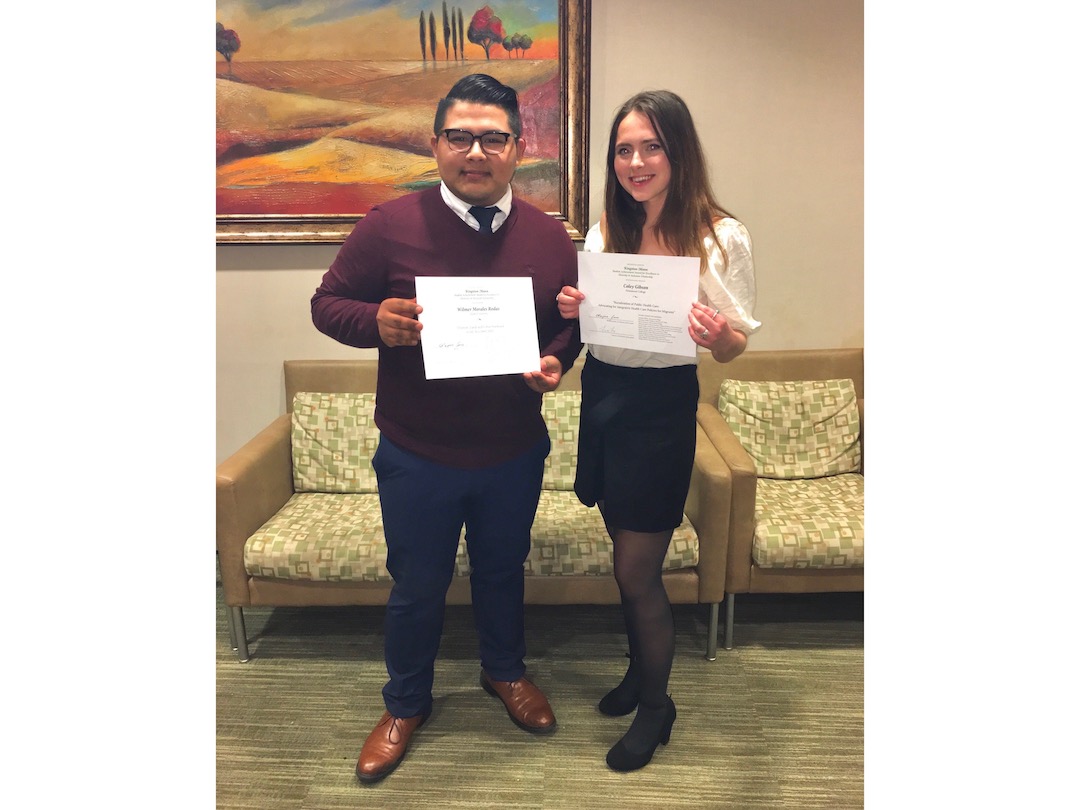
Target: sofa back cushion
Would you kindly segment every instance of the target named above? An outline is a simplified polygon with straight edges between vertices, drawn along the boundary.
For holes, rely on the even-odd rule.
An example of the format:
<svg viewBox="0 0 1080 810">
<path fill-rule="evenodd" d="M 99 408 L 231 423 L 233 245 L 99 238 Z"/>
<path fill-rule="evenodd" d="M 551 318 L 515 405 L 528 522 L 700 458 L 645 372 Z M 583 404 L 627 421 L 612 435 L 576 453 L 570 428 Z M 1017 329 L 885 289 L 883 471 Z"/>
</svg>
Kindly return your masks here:
<svg viewBox="0 0 1080 810">
<path fill-rule="evenodd" d="M 374 422 L 375 393 L 329 393 L 297 392 L 293 402 L 291 442 L 292 448 L 294 491 L 300 492 L 347 493 L 377 493 L 377 481 L 370 461 L 379 443 L 379 431 Z"/>
<path fill-rule="evenodd" d="M 298 492 L 349 493 L 377 493 L 377 480 L 371 465 L 371 458 L 377 448 L 380 434 L 374 420 L 375 393 L 328 393 L 298 392 L 294 398 L 292 414 L 292 447 L 294 490 Z M 542 413 L 548 428 L 552 449 L 546 461 L 542 489 L 572 492 L 577 462 L 577 446 L 581 399 L 580 390 L 557 390 L 545 394 L 542 401 Z"/>
<path fill-rule="evenodd" d="M 546 460 L 542 488 L 548 490 L 573 491 L 577 459 L 578 428 L 581 406 L 581 390 L 558 389 L 544 394 L 542 402 L 542 414 L 546 422 L 551 442 L 551 451 Z"/>
<path fill-rule="evenodd" d="M 860 471 L 862 462 L 859 418 L 855 385 L 850 379 L 781 382 L 725 380 L 721 383 L 718 408 L 743 446 L 754 461 L 759 477 L 777 479 L 805 479 Z"/>
</svg>

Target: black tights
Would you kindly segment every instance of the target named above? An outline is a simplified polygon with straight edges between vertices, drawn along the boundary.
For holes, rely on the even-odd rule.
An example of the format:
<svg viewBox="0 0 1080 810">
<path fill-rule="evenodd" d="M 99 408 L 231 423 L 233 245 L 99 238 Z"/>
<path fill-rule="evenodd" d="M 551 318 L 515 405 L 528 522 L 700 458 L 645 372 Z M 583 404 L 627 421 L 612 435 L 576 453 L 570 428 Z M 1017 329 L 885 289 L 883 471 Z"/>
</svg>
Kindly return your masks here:
<svg viewBox="0 0 1080 810">
<path fill-rule="evenodd" d="M 674 530 L 652 533 L 636 532 L 607 526 L 614 545 L 614 571 L 620 592 L 631 657 L 640 676 L 640 702 L 648 706 L 658 706 L 666 702 L 668 682 L 674 656 L 675 638 L 674 622 L 670 604 L 662 579 L 662 565 Z"/>
</svg>

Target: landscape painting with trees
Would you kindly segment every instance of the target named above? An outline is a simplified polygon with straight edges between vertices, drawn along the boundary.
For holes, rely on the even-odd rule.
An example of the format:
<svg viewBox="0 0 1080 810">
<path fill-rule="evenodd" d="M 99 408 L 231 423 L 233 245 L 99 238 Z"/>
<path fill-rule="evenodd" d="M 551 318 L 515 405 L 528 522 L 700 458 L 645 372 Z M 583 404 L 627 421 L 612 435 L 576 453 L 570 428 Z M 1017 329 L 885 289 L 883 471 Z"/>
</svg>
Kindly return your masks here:
<svg viewBox="0 0 1080 810">
<path fill-rule="evenodd" d="M 565 177 L 560 160 L 567 132 L 563 103 L 565 54 L 560 54 L 560 8 L 567 0 L 537 0 L 458 5 L 437 0 L 217 0 L 216 141 L 219 242 L 223 223 L 233 219 L 302 222 L 307 218 L 342 220 L 341 235 L 373 205 L 440 182 L 430 145 L 436 103 L 462 75 L 486 72 L 518 90 L 527 149 L 514 181 L 515 192 L 546 212 L 563 213 Z M 313 238 L 295 241 L 339 241 Z"/>
</svg>

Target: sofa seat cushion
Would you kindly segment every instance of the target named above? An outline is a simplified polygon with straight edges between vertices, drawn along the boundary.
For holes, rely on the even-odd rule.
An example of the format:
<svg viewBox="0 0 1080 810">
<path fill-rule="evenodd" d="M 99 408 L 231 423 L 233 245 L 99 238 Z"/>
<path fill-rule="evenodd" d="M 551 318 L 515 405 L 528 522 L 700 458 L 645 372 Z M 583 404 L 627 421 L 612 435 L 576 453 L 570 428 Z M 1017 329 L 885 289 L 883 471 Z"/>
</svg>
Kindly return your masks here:
<svg viewBox="0 0 1080 810">
<path fill-rule="evenodd" d="M 318 581 L 391 581 L 386 565 L 386 551 L 378 495 L 346 493 L 295 493 L 276 515 L 247 540 L 244 551 L 246 573 L 255 577 Z M 612 547 L 598 509 L 584 507 L 572 492 L 543 490 L 532 532 L 532 548 L 524 566 L 526 575 L 546 576 L 583 574 L 612 575 Z M 696 566 L 698 559 L 697 535 L 686 518 L 676 531 L 664 563 L 665 571 Z M 467 576 L 470 568 L 463 536 L 457 552 L 455 575 Z"/>
<path fill-rule="evenodd" d="M 386 569 L 386 549 L 383 534 L 379 496 L 375 494 L 351 493 L 305 493 L 295 493 L 279 511 L 246 541 L 244 551 L 245 568 L 249 575 L 257 577 L 319 581 L 382 581 L 391 579 Z"/>
<path fill-rule="evenodd" d="M 525 575 L 580 575 L 584 574 L 613 575 L 613 548 L 599 509 L 584 507 L 573 492 L 542 490 L 532 531 L 532 548 L 525 564 Z M 675 531 L 663 564 L 663 570 L 676 570 L 695 567 L 698 562 L 698 537 L 685 514 L 682 523 Z"/>
<path fill-rule="evenodd" d="M 755 513 L 756 523 L 752 558 L 758 566 L 769 568 L 862 568 L 864 560 L 864 477 L 853 473 L 814 479 L 774 480 L 759 478 L 757 484 Z"/>
</svg>

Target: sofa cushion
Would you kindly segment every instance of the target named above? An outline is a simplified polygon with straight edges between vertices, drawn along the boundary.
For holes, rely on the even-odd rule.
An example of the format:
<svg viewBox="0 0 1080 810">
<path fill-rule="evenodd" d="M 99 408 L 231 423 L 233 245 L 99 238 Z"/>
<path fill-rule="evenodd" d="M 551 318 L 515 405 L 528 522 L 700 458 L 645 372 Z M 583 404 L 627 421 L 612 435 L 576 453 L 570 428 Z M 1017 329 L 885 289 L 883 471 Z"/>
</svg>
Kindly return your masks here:
<svg viewBox="0 0 1080 810">
<path fill-rule="evenodd" d="M 377 482 L 370 461 L 379 442 L 379 431 L 374 422 L 375 393 L 322 393 L 300 392 L 294 396 L 291 433 L 294 487 L 295 492 L 377 493 Z"/>
<path fill-rule="evenodd" d="M 370 463 L 379 441 L 379 431 L 374 422 L 375 395 L 371 393 L 339 393 L 335 394 L 300 392 L 294 397 L 292 439 L 294 491 L 301 492 L 374 493 L 378 491 L 376 477 Z M 577 461 L 578 418 L 580 414 L 581 392 L 576 390 L 557 390 L 545 394 L 542 401 L 542 413 L 548 428 L 552 449 L 545 461 L 543 489 L 572 491 Z"/>
<path fill-rule="evenodd" d="M 349 493 L 297 493 L 265 524 L 245 542 L 244 554 L 245 569 L 250 576 L 285 579 L 320 581 L 391 581 L 386 565 L 386 551 L 378 495 Z M 526 575 L 548 576 L 581 574 L 612 575 L 612 547 L 598 509 L 583 507 L 573 493 L 545 490 L 541 494 L 532 536 L 532 548 L 524 566 Z M 698 539 L 687 519 L 675 532 L 664 565 L 665 571 L 694 566 L 698 563 Z M 463 535 L 458 548 L 455 575 L 462 576 L 469 574 L 469 563 Z"/>
<path fill-rule="evenodd" d="M 561 575 L 588 574 L 613 575 L 613 548 L 599 509 L 584 507 L 573 492 L 543 490 L 541 494 L 532 531 L 532 547 L 525 564 L 526 575 Z M 684 515 L 682 523 L 675 531 L 663 564 L 663 570 L 675 570 L 695 567 L 698 562 L 698 538 L 692 526 Z"/>
<path fill-rule="evenodd" d="M 758 479 L 755 510 L 756 525 L 753 546 L 753 558 L 757 565 L 766 568 L 860 568 L 864 562 L 864 477 L 860 474 L 844 474 L 816 479 L 776 480 Z"/>
<path fill-rule="evenodd" d="M 386 547 L 383 535 L 380 504 L 378 494 L 338 493 L 295 493 L 279 511 L 246 541 L 244 549 L 245 569 L 250 576 L 298 580 L 327 581 L 377 581 L 390 579 L 386 569 Z"/>
<path fill-rule="evenodd" d="M 581 392 L 577 390 L 557 390 L 545 393 L 542 400 L 542 414 L 547 425 L 551 444 L 551 451 L 545 461 L 545 468 L 542 489 L 551 490 L 573 491 L 577 460 L 578 427 L 581 407 Z"/>
<path fill-rule="evenodd" d="M 855 387 L 851 379 L 776 382 L 725 380 L 721 383 L 718 408 L 743 446 L 754 460 L 759 477 L 778 479 L 799 479 L 858 472 L 861 468 L 860 425 Z"/>
</svg>

